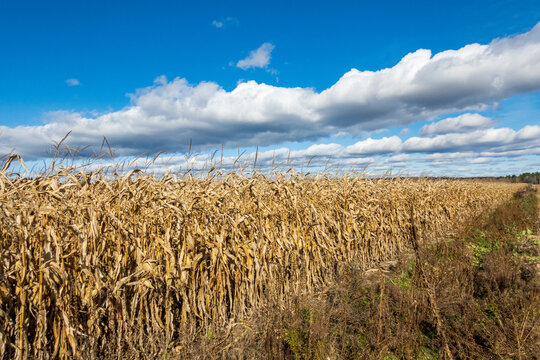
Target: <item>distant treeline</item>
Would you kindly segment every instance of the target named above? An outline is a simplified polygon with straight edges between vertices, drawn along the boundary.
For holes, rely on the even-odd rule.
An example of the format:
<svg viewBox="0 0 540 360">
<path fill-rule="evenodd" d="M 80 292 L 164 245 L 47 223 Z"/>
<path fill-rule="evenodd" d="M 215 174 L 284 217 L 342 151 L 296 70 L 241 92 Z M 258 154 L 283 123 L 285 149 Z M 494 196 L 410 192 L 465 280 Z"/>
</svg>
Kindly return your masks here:
<svg viewBox="0 0 540 360">
<path fill-rule="evenodd" d="M 499 178 L 507 179 L 511 180 L 513 182 L 518 182 L 536 184 L 540 184 L 540 172 L 535 172 L 533 173 L 528 172 L 520 174 L 519 176 L 514 175 L 510 175 Z"/>
</svg>

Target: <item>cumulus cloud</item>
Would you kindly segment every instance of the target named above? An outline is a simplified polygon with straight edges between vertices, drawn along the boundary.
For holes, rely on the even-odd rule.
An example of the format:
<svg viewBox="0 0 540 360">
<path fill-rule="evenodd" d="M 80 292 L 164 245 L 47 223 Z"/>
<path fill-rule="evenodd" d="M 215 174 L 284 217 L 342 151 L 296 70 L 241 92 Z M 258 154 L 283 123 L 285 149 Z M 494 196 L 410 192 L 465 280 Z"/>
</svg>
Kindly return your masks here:
<svg viewBox="0 0 540 360">
<path fill-rule="evenodd" d="M 494 120 L 476 113 L 467 113 L 457 117 L 447 118 L 437 122 L 423 126 L 420 130 L 420 135 L 425 136 L 453 133 L 462 133 L 484 128 L 488 128 L 494 125 Z"/>
<path fill-rule="evenodd" d="M 77 86 L 81 85 L 79 80 L 75 78 L 70 78 L 65 81 L 68 86 Z"/>
<path fill-rule="evenodd" d="M 377 71 L 350 70 L 328 89 L 318 92 L 310 88 L 273 86 L 252 81 L 242 82 L 229 92 L 214 82 L 191 84 L 181 77 L 170 81 L 160 76 L 153 86 L 141 89 L 131 96 L 131 104 L 123 109 L 96 116 L 62 112 L 51 114 L 45 124 L 36 126 L 0 127 L 0 154 L 14 150 L 27 158 L 43 157 L 52 142 L 60 140 L 67 132 L 72 131 L 67 143 L 71 146 L 99 145 L 104 135 L 118 155 L 135 155 L 163 150 L 174 152 L 184 151 L 192 138 L 194 150 L 215 149 L 223 143 L 225 147 L 248 146 L 267 146 L 288 141 L 314 141 L 321 138 L 340 134 L 359 135 L 393 126 L 405 126 L 417 121 L 427 121 L 444 114 L 485 109 L 501 99 L 540 88 L 540 23 L 530 31 L 521 35 L 494 40 L 488 45 L 472 44 L 457 50 L 448 50 L 434 55 L 428 50 L 419 50 L 407 55 L 395 66 Z M 513 150 L 507 139 L 523 137 L 525 143 L 532 142 L 539 130 L 534 125 L 516 132 L 511 129 L 486 129 L 491 120 L 476 114 L 469 114 L 428 125 L 421 132 L 421 137 L 412 137 L 399 146 L 397 136 L 351 147 L 348 151 L 357 154 L 376 154 L 385 152 L 446 151 L 461 147 L 472 148 L 475 143 L 486 149 L 497 144 L 509 151 Z M 243 68 L 267 66 L 273 45 L 266 43 L 237 64 Z"/>
<path fill-rule="evenodd" d="M 401 139 L 397 136 L 393 136 L 391 137 L 384 137 L 380 139 L 375 139 L 369 138 L 347 147 L 346 150 L 349 154 L 382 154 L 394 152 L 399 151 L 401 147 L 402 143 Z"/>
<path fill-rule="evenodd" d="M 246 70 L 250 68 L 264 68 L 268 66 L 270 62 L 272 50 L 276 47 L 270 43 L 263 43 L 258 49 L 251 51 L 247 57 L 237 62 L 236 66 L 241 69 Z"/>
</svg>

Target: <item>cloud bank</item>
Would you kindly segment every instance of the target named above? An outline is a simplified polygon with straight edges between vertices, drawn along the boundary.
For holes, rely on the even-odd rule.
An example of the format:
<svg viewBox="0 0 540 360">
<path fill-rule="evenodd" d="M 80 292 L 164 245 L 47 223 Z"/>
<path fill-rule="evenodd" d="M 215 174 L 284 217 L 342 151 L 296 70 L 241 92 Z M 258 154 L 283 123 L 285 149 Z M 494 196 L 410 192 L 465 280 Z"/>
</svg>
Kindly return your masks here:
<svg viewBox="0 0 540 360">
<path fill-rule="evenodd" d="M 182 171 L 188 168 L 196 170 L 207 170 L 214 164 L 227 168 L 235 166 L 250 169 L 255 165 L 262 170 L 277 167 L 284 169 L 291 167 L 302 168 L 308 165 L 310 169 L 362 170 L 366 167 L 368 174 L 384 174 L 393 168 L 394 174 L 401 172 L 430 175 L 461 176 L 481 176 L 498 174 L 502 175 L 523 172 L 521 166 L 531 166 L 531 162 L 526 161 L 527 156 L 540 155 L 540 126 L 526 126 L 518 130 L 503 128 L 497 129 L 493 128 L 477 130 L 469 134 L 451 133 L 434 137 L 413 137 L 404 141 L 397 136 L 385 137 L 378 139 L 369 138 L 347 146 L 335 143 L 315 144 L 303 149 L 292 149 L 285 147 L 244 154 L 240 157 L 230 155 L 221 157 L 210 154 L 202 154 L 189 157 L 175 155 L 158 158 L 156 162 L 151 164 L 148 170 L 160 173 L 167 171 Z M 146 167 L 147 161 L 143 159 L 131 163 L 131 168 Z"/>
<path fill-rule="evenodd" d="M 421 49 L 407 55 L 395 66 L 377 71 L 363 71 L 352 69 L 341 77 L 333 86 L 321 92 L 308 88 L 284 88 L 250 81 L 242 83 L 229 92 L 213 82 L 204 82 L 194 85 L 181 78 L 168 81 L 162 76 L 152 86 L 139 90 L 132 97 L 132 104 L 123 109 L 98 116 L 87 116 L 78 113 L 60 112 L 52 114 L 44 125 L 34 126 L 0 127 L 0 153 L 17 152 L 27 159 L 45 157 L 52 142 L 60 140 L 67 132 L 72 131 L 67 143 L 72 146 L 100 144 L 104 135 L 118 155 L 136 155 L 146 152 L 154 153 L 159 151 L 184 152 L 192 138 L 194 150 L 216 149 L 223 143 L 225 147 L 266 146 L 291 141 L 313 141 L 333 134 L 346 133 L 352 136 L 393 126 L 403 126 L 419 121 L 427 121 L 444 114 L 485 109 L 502 99 L 518 94 L 540 89 L 540 23 L 530 31 L 521 35 L 493 40 L 489 45 L 471 44 L 457 50 L 444 51 L 434 55 L 428 50 Z M 485 148 L 496 146 L 500 149 L 512 148 L 508 138 L 530 141 L 529 136 L 539 131 L 534 126 L 515 131 L 511 129 L 488 129 L 492 121 L 479 115 L 470 114 L 423 127 L 420 138 L 411 138 L 403 142 L 398 136 L 354 146 L 356 154 L 380 153 L 389 150 L 406 152 L 471 148 L 471 141 Z M 268 64 L 273 44 L 264 44 L 237 65 L 242 68 L 263 67 Z"/>
</svg>

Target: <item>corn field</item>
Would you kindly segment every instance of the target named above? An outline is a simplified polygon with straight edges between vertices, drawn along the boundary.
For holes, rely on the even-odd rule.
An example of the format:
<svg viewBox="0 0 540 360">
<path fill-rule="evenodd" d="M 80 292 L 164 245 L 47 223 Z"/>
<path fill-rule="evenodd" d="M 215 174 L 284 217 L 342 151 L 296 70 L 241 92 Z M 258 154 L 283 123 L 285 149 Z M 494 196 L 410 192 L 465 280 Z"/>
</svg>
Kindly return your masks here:
<svg viewBox="0 0 540 360">
<path fill-rule="evenodd" d="M 200 178 L 168 174 L 160 178 L 134 172 L 111 178 L 97 172 L 89 173 L 64 170 L 34 179 L 9 178 L 3 170 L 0 176 L 0 359 L 99 358 L 112 348 L 120 359 L 124 349 L 131 348 L 146 354 L 159 354 L 165 349 L 180 348 L 190 333 L 243 321 L 270 298 L 282 299 L 289 295 L 316 291 L 334 279 L 350 263 L 366 268 L 395 256 L 410 245 L 412 220 L 421 239 L 430 239 L 450 231 L 487 208 L 507 200 L 521 185 L 506 183 L 419 179 L 370 179 L 357 175 L 330 177 L 275 174 L 271 176 L 216 172 Z"/>
</svg>

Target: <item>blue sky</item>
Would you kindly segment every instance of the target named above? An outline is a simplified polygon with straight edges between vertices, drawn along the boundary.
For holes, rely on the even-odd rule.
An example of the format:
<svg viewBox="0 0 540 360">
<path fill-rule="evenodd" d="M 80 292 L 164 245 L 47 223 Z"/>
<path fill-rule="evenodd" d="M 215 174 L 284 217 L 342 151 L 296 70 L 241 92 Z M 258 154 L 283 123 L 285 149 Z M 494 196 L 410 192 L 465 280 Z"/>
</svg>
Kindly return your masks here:
<svg viewBox="0 0 540 360">
<path fill-rule="evenodd" d="M 540 6 L 537 1 L 380 1 L 374 2 L 324 1 L 269 2 L 193 1 L 3 1 L 0 7 L 0 153 L 16 152 L 31 162 L 47 156 L 50 145 L 71 130 L 67 143 L 72 146 L 99 145 L 105 135 L 118 156 L 126 159 L 146 152 L 169 151 L 168 159 L 156 165 L 156 171 L 185 165 L 183 153 L 192 138 L 194 151 L 205 154 L 224 145 L 226 158 L 233 159 L 239 146 L 248 158 L 258 145 L 260 162 L 287 158 L 299 167 L 314 157 L 313 164 L 364 168 L 376 173 L 389 170 L 409 174 L 448 175 L 498 175 L 540 170 L 540 31 Z"/>
</svg>

